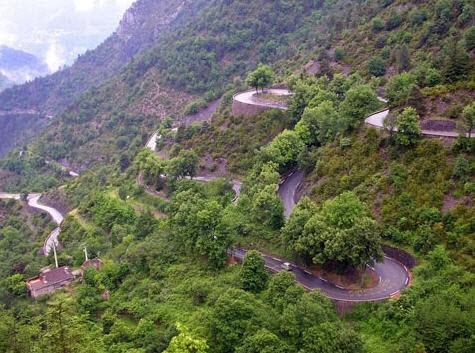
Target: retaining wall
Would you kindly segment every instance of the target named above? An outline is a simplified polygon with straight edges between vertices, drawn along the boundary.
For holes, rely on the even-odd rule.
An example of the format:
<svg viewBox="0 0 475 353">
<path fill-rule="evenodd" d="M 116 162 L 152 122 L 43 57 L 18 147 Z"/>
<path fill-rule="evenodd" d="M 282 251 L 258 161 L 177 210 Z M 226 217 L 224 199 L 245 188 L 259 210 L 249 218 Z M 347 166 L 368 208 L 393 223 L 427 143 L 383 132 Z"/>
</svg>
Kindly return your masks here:
<svg viewBox="0 0 475 353">
<path fill-rule="evenodd" d="M 411 269 L 417 265 L 417 261 L 416 258 L 407 252 L 401 249 L 391 246 L 387 245 L 383 245 L 382 247 L 383 251 L 387 256 L 392 258 L 398 261 L 404 265 L 409 269 Z"/>
<path fill-rule="evenodd" d="M 232 109 L 232 115 L 235 116 L 241 116 L 250 117 L 273 108 L 268 107 L 250 104 L 237 101 L 233 98 Z"/>
</svg>

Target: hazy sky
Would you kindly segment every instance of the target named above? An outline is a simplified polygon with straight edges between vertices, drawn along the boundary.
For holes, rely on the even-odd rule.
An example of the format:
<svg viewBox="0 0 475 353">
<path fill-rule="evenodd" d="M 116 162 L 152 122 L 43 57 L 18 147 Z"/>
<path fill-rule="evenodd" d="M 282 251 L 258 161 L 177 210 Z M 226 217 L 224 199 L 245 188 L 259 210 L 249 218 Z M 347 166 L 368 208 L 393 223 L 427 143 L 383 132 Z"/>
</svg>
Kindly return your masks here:
<svg viewBox="0 0 475 353">
<path fill-rule="evenodd" d="M 50 70 L 54 71 L 66 64 L 71 64 L 78 55 L 89 49 L 93 49 L 114 31 L 127 8 L 132 4 L 135 0 L 0 0 L 0 45 L 5 45 L 32 53 L 41 58 L 47 63 Z"/>
</svg>

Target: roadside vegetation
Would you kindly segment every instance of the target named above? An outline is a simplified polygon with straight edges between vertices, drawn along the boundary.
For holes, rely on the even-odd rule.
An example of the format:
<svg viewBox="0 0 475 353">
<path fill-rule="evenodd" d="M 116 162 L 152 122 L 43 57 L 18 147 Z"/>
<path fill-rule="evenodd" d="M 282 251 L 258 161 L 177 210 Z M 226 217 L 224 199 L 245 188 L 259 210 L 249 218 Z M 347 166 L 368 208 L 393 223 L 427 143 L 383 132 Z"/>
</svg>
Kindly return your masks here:
<svg viewBox="0 0 475 353">
<path fill-rule="evenodd" d="M 468 133 L 474 125 L 473 74 L 475 7 L 469 0 L 409 1 L 282 1 L 216 3 L 202 11 L 202 17 L 143 53 L 120 75 L 120 91 L 113 81 L 86 96 L 21 155 L 15 150 L 3 162 L 3 168 L 21 177 L 9 186 L 24 191 L 63 185 L 64 175 L 40 156 L 74 159 L 89 170 L 64 184 L 70 211 L 61 227 L 59 263 L 76 268 L 82 265 L 86 246 L 90 257 L 100 257 L 105 265 L 98 271 L 87 269 L 82 280 L 66 290 L 33 303 L 27 299 L 23 281 L 52 260 L 35 255 L 41 232 L 49 227 L 45 218 L 26 216 L 17 203 L 0 202 L 0 244 L 4 244 L 0 264 L 0 353 L 20 352 L 203 353 L 467 353 L 475 351 L 475 257 L 475 154 L 474 140 L 463 136 L 453 140 L 425 138 L 421 131 L 429 119 L 451 121 L 459 132 Z M 309 268 L 318 267 L 344 276 L 350 269 L 360 275 L 382 257 L 384 243 L 401 248 L 417 259 L 410 285 L 396 297 L 383 302 L 355 304 L 349 314 L 318 292 L 308 292 L 296 283 L 291 271 L 269 274 L 259 251 L 279 255 Z M 145 96 L 152 70 L 161 86 L 176 90 L 160 102 L 170 111 L 194 113 L 224 92 L 222 104 L 211 121 L 179 128 L 175 133 L 166 114 L 139 114 L 128 108 Z M 261 90 L 277 80 L 285 83 L 292 92 L 287 111 L 272 110 L 247 118 L 230 115 L 231 95 L 241 88 L 246 74 L 249 87 Z M 305 180 L 297 192 L 303 196 L 288 220 L 277 192 L 281 179 L 296 169 L 305 172 Z M 213 166 L 202 164 L 207 157 L 226 160 L 223 178 L 207 182 L 193 180 L 202 169 L 212 173 Z M 385 107 L 379 96 L 384 95 L 391 112 L 384 129 L 378 130 L 364 126 L 366 116 Z M 143 148 L 146 137 L 157 128 L 161 136 L 156 153 Z M 241 265 L 229 256 L 229 250 L 239 245 L 251 249 Z M 230 182 L 233 178 L 243 182 L 237 201 Z M 318 72 L 300 69 L 312 59 L 318 61 Z M 113 95 L 121 103 L 111 108 Z"/>
</svg>

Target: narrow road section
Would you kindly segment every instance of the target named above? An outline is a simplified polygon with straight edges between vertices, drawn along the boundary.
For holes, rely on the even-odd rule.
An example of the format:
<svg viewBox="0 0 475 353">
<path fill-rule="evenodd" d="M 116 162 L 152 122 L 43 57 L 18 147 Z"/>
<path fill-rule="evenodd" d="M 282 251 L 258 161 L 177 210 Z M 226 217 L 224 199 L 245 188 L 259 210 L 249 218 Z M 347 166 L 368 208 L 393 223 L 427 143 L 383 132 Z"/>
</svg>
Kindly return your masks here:
<svg viewBox="0 0 475 353">
<path fill-rule="evenodd" d="M 284 215 L 287 220 L 289 218 L 295 206 L 298 201 L 297 191 L 304 179 L 304 171 L 294 171 L 289 174 L 279 185 L 278 193 L 284 207 Z"/>
<path fill-rule="evenodd" d="M 238 102 L 253 105 L 284 110 L 287 110 L 287 105 L 286 103 L 269 100 L 259 99 L 259 97 L 254 90 L 250 90 L 242 93 L 240 93 L 234 96 L 234 100 Z M 293 93 L 286 89 L 267 89 L 263 92 L 266 94 L 270 94 L 278 96 L 289 96 Z"/>
<path fill-rule="evenodd" d="M 384 122 L 389 115 L 390 111 L 389 109 L 386 109 L 375 113 L 369 116 L 365 119 L 365 123 L 370 126 L 380 129 L 384 129 Z M 422 135 L 426 136 L 441 137 L 456 138 L 460 136 L 460 135 L 464 135 L 468 138 L 468 134 L 461 134 L 457 132 L 453 131 L 442 131 L 430 130 L 422 129 L 421 131 Z M 394 128 L 394 131 L 397 131 L 397 128 Z M 475 138 L 475 135 L 470 136 Z"/>
<path fill-rule="evenodd" d="M 45 241 L 43 247 L 43 252 L 47 257 L 52 250 L 54 246 L 59 244 L 58 238 L 60 233 L 60 224 L 64 221 L 64 216 L 59 211 L 54 208 L 41 204 L 39 201 L 42 195 L 37 193 L 28 195 L 27 200 L 29 206 L 40 210 L 45 212 L 49 214 L 58 227 L 53 230 L 49 235 Z M 0 199 L 6 199 L 21 200 L 21 195 L 19 194 L 0 193 Z"/>
<path fill-rule="evenodd" d="M 409 272 L 406 267 L 395 260 L 385 257 L 383 262 L 375 265 L 374 269 L 380 280 L 376 286 L 370 289 L 366 289 L 355 291 L 349 290 L 338 286 L 313 274 L 308 270 L 293 263 L 290 263 L 290 271 L 294 273 L 297 282 L 309 291 L 318 290 L 325 296 L 333 300 L 349 302 L 357 302 L 380 301 L 396 296 L 409 284 Z M 284 266 L 285 260 L 275 257 L 263 254 L 263 258 L 265 262 L 265 267 L 270 271 L 274 273 L 288 271 Z M 247 249 L 237 248 L 232 253 L 236 260 L 242 262 L 247 252 Z"/>
</svg>

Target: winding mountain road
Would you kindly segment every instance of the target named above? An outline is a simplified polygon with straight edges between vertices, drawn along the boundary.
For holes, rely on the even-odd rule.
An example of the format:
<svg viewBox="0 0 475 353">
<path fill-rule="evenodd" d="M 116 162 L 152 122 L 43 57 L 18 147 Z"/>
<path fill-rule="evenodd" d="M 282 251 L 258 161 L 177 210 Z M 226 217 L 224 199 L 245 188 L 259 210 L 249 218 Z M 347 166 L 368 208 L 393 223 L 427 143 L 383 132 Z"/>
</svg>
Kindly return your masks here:
<svg viewBox="0 0 475 353">
<path fill-rule="evenodd" d="M 365 123 L 370 126 L 380 129 L 385 129 L 384 122 L 389 115 L 390 111 L 388 108 L 383 110 L 375 113 L 369 116 L 365 119 Z M 460 136 L 460 135 L 464 135 L 468 138 L 468 134 L 461 134 L 457 132 L 453 131 L 441 131 L 422 129 L 421 134 L 425 136 L 440 137 L 456 138 Z M 394 128 L 394 131 L 397 131 L 397 128 Z M 475 137 L 475 134 L 470 137 Z"/>
<path fill-rule="evenodd" d="M 379 283 L 373 288 L 356 291 L 349 290 L 338 286 L 313 274 L 309 271 L 290 262 L 290 267 L 295 276 L 296 281 L 301 285 L 308 290 L 319 290 L 322 294 L 331 299 L 339 301 L 352 302 L 358 302 L 381 301 L 398 295 L 409 284 L 409 272 L 406 267 L 395 260 L 385 256 L 384 262 L 376 264 L 374 268 L 375 273 L 379 276 Z M 273 273 L 287 271 L 283 266 L 285 260 L 263 254 L 266 268 Z M 241 247 L 232 251 L 232 255 L 239 261 L 242 262 L 247 251 Z"/>
<path fill-rule="evenodd" d="M 303 171 L 296 170 L 292 172 L 280 183 L 278 191 L 279 197 L 281 198 L 284 208 L 284 215 L 287 220 L 289 218 L 298 200 L 299 202 L 297 192 L 298 188 L 304 179 L 304 175 Z"/>
<path fill-rule="evenodd" d="M 292 263 L 290 266 L 297 282 L 308 290 L 320 290 L 322 294 L 331 299 L 339 301 L 356 302 L 381 301 L 398 295 L 408 285 L 410 276 L 407 268 L 392 258 L 384 257 L 384 261 L 375 264 L 374 269 L 379 278 L 378 284 L 373 288 L 356 291 L 345 289 L 313 274 L 304 268 Z M 298 200 L 297 191 L 304 179 L 304 172 L 297 170 L 289 174 L 279 185 L 278 193 L 284 205 L 284 215 L 288 220 Z M 235 95 L 234 99 L 247 104 L 252 104 L 286 110 L 283 106 L 274 102 L 264 103 L 254 97 L 254 90 Z M 263 254 L 266 268 L 273 272 L 287 271 L 282 267 L 286 260 Z M 145 146 L 155 152 L 157 142 L 162 137 L 155 132 Z M 243 262 L 247 249 L 237 248 L 230 253 L 239 261 Z M 233 179 L 232 184 L 236 194 L 235 202 L 240 194 L 241 182 Z M 215 177 L 202 177 L 194 177 L 193 180 L 204 182 L 214 181 Z M 290 95 L 289 90 L 269 90 L 269 93 L 284 95 Z M 388 115 L 383 112 L 384 118 Z M 139 177 L 139 182 L 144 183 Z M 380 119 L 377 115 L 374 119 Z"/>
<path fill-rule="evenodd" d="M 254 90 L 250 90 L 245 92 L 234 95 L 233 99 L 238 102 L 257 106 L 266 107 L 276 109 L 287 110 L 287 104 L 283 102 L 279 102 L 275 101 L 260 99 Z M 272 94 L 278 96 L 289 96 L 293 93 L 286 89 L 267 89 L 263 92 L 266 94 Z"/>
<path fill-rule="evenodd" d="M 33 208 L 35 208 L 45 212 L 49 214 L 53 220 L 58 226 L 51 232 L 45 241 L 43 247 L 43 252 L 47 257 L 55 245 L 58 245 L 58 237 L 60 233 L 60 224 L 63 222 L 64 218 L 60 211 L 52 207 L 50 207 L 40 203 L 39 201 L 42 195 L 43 194 L 29 194 L 27 198 L 28 205 Z M 20 200 L 22 195 L 18 194 L 0 193 L 0 199 L 7 199 Z"/>
<path fill-rule="evenodd" d="M 374 270 L 379 277 L 379 282 L 374 288 L 357 291 L 353 291 L 345 289 L 316 276 L 307 270 L 292 263 L 290 265 L 291 270 L 295 275 L 296 281 L 308 290 L 319 290 L 329 298 L 340 301 L 357 302 L 378 301 L 390 298 L 399 294 L 409 283 L 409 272 L 406 267 L 393 259 L 385 257 L 383 262 L 375 264 Z M 46 240 L 43 247 L 44 254 L 48 255 L 55 244 L 58 244 L 58 237 L 60 233 L 60 225 L 65 217 L 58 210 L 40 203 L 41 194 L 30 194 L 27 199 L 29 206 L 47 212 L 58 226 L 51 233 Z M 295 207 L 297 190 L 304 178 L 303 172 L 297 171 L 290 174 L 281 184 L 278 191 L 284 205 L 286 219 Z M 271 101 L 265 102 L 255 97 L 253 90 L 235 96 L 234 98 L 244 103 L 285 110 L 288 108 L 281 103 Z M 287 261 L 263 254 L 266 268 L 273 272 L 279 272 L 284 271 L 283 264 Z M 384 120 L 389 113 L 389 109 L 374 114 L 366 119 L 366 124 L 382 128 Z M 154 151 L 161 136 L 156 131 L 147 142 L 146 147 Z M 231 253 L 238 261 L 243 261 L 247 250 L 243 249 L 236 249 Z M 8 199 L 21 200 L 20 194 L 0 193 L 0 199 Z M 235 201 L 241 192 L 241 182 L 235 180 L 231 182 L 236 195 Z M 290 95 L 291 93 L 287 90 L 272 89 L 267 92 L 279 95 Z M 206 182 L 218 179 L 213 177 L 197 177 L 193 180 Z M 75 172 L 72 176 L 78 176 Z M 140 177 L 137 182 L 141 182 Z"/>
</svg>

